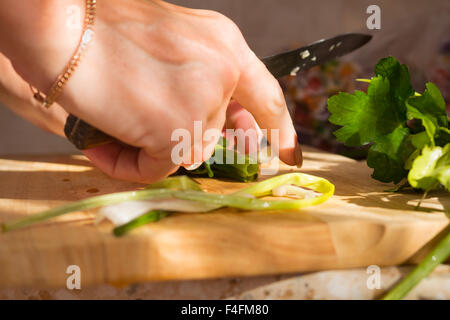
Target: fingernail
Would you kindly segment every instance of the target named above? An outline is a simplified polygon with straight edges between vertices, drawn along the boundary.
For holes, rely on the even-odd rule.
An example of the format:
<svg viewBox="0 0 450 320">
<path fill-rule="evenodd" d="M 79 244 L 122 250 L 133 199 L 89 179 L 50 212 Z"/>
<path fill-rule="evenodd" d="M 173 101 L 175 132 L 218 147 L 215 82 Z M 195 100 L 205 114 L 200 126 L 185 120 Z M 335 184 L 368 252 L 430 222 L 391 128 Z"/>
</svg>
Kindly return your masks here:
<svg viewBox="0 0 450 320">
<path fill-rule="evenodd" d="M 301 168 L 303 163 L 303 159 L 301 147 L 299 143 L 297 143 L 297 144 L 294 151 L 295 162 L 297 166 L 297 168 Z"/>
</svg>

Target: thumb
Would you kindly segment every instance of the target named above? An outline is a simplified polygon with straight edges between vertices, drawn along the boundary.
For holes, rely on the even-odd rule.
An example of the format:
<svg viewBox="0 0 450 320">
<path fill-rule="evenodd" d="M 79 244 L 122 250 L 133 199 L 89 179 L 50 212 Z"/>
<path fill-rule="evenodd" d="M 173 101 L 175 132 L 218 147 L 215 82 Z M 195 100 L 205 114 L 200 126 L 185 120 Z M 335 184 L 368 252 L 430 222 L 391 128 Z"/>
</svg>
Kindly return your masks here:
<svg viewBox="0 0 450 320">
<path fill-rule="evenodd" d="M 297 140 L 297 136 L 290 116 L 286 104 L 280 85 L 263 64 L 249 48 L 248 50 L 248 57 L 245 62 L 241 71 L 241 75 L 233 96 L 239 103 L 253 115 L 262 131 L 264 132 L 274 151 L 278 153 L 280 159 L 287 164 L 301 166 L 302 162 L 302 152 Z M 278 137 L 273 130 L 279 130 Z"/>
</svg>

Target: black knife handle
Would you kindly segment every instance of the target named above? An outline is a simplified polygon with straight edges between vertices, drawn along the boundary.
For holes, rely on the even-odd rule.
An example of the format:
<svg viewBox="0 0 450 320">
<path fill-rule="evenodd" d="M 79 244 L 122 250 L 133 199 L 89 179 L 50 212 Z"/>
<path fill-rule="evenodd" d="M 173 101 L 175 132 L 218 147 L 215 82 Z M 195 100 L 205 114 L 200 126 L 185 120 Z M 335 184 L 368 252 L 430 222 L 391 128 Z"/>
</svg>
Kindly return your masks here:
<svg viewBox="0 0 450 320">
<path fill-rule="evenodd" d="M 106 144 L 110 143 L 116 140 L 115 138 L 94 127 L 82 120 L 78 118 L 71 114 L 69 114 L 64 127 L 64 132 L 69 141 L 77 148 L 81 150 L 87 149 Z"/>
</svg>

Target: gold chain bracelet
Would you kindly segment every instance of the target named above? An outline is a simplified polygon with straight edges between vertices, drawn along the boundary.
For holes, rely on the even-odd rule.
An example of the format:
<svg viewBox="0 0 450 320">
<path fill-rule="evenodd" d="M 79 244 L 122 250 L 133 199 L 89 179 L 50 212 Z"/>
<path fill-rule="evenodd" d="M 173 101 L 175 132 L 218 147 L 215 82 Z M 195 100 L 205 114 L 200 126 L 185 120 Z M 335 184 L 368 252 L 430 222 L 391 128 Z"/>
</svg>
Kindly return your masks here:
<svg viewBox="0 0 450 320">
<path fill-rule="evenodd" d="M 44 94 L 30 85 L 34 98 L 45 107 L 48 108 L 57 100 L 68 81 L 80 63 L 82 57 L 85 52 L 88 45 L 91 41 L 94 33 L 93 29 L 96 13 L 96 0 L 86 0 L 85 17 L 84 19 L 82 36 L 75 52 L 68 64 L 66 66 L 64 71 L 57 79 L 50 89 L 47 95 Z"/>
</svg>

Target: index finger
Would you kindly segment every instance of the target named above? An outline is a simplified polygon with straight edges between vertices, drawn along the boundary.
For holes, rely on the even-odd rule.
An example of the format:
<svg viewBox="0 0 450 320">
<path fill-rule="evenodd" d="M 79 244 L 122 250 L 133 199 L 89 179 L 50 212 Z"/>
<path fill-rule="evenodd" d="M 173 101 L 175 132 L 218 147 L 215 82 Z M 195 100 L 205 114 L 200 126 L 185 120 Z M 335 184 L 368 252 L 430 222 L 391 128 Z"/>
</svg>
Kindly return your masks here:
<svg viewBox="0 0 450 320">
<path fill-rule="evenodd" d="M 260 59 L 249 49 L 249 55 L 243 67 L 238 84 L 233 95 L 236 100 L 254 116 L 258 124 L 262 130 L 266 129 L 268 133 L 266 137 L 274 150 L 278 153 L 280 159 L 287 164 L 301 166 L 302 164 L 302 155 L 301 148 L 298 142 L 297 135 L 287 108 L 283 93 L 278 82 L 267 69 Z M 271 130 L 279 130 L 278 140 Z"/>
</svg>

